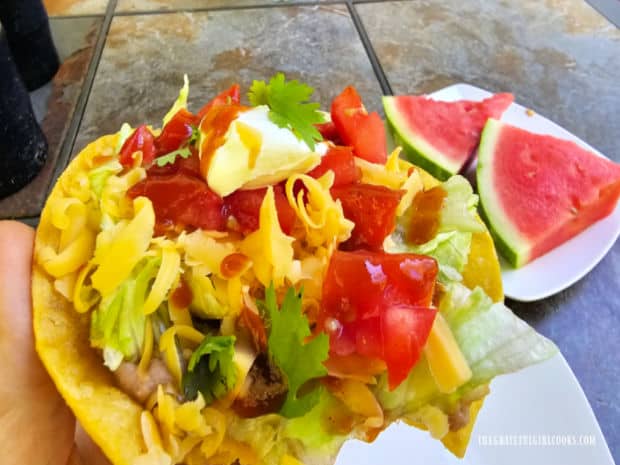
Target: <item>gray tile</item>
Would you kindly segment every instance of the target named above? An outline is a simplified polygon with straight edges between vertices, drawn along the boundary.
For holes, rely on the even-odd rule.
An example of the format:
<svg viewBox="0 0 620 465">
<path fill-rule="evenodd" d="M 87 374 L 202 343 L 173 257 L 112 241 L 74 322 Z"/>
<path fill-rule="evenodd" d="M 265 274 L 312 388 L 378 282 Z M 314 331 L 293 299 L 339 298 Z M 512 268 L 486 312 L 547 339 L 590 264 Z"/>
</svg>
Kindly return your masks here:
<svg viewBox="0 0 620 465">
<path fill-rule="evenodd" d="M 57 16 L 86 15 L 100 15 L 105 13 L 108 4 L 108 0 L 42 0 L 50 17 Z"/>
<path fill-rule="evenodd" d="M 52 18 L 50 22 L 55 43 L 62 61 L 62 65 L 52 82 L 31 94 L 34 110 L 48 140 L 49 147 L 48 158 L 41 172 L 29 185 L 15 194 L 0 200 L 0 218 L 11 218 L 27 216 L 35 216 L 39 214 L 57 165 L 61 162 L 61 148 L 75 109 L 76 104 L 83 87 L 85 75 L 92 56 L 93 48 L 102 20 L 97 18 Z"/>
<path fill-rule="evenodd" d="M 356 5 L 376 52 L 394 92 L 398 94 L 426 93 L 457 82 L 466 82 L 494 91 L 512 91 L 519 102 L 550 118 L 612 158 L 620 161 L 620 120 L 618 113 L 620 106 L 620 31 L 584 2 L 577 0 L 526 0 L 522 2 L 473 0 L 469 1 L 447 0 L 440 3 L 427 0 L 416 0 L 403 2 L 387 2 Z"/>
<path fill-rule="evenodd" d="M 598 11 L 606 17 L 609 21 L 613 22 L 616 26 L 620 28 L 620 2 L 617 0 L 588 0 L 588 4 L 589 3 Z"/>
<path fill-rule="evenodd" d="M 188 10 L 214 8 L 229 8 L 249 6 L 278 5 L 288 5 L 303 2 L 308 3 L 308 0 L 118 0 L 116 12 L 143 12 L 173 10 Z M 316 0 L 317 4 L 321 0 Z"/>
<path fill-rule="evenodd" d="M 313 97 L 327 109 L 332 98 L 348 84 L 356 85 L 366 100 L 368 109 L 378 109 L 380 105 L 380 88 L 345 5 L 324 5 L 309 7 L 288 7 L 247 10 L 118 16 L 113 21 L 101 59 L 74 150 L 78 151 L 90 141 L 103 134 L 116 132 L 125 120 L 133 126 L 145 122 L 159 126 L 162 118 L 174 100 L 182 83 L 183 72 L 190 77 L 190 108 L 196 110 L 217 93 L 238 81 L 245 93 L 254 79 L 267 79 L 281 70 L 289 77 L 302 80 L 317 89 Z"/>
</svg>

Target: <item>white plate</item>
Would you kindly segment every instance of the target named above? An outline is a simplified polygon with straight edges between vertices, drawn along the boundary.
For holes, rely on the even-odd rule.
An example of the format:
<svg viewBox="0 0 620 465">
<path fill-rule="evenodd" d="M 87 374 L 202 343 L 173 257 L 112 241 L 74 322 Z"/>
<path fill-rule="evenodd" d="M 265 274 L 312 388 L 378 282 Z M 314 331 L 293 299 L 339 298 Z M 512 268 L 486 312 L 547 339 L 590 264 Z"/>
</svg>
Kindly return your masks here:
<svg viewBox="0 0 620 465">
<path fill-rule="evenodd" d="M 518 269 L 513 268 L 501 260 L 504 291 L 506 296 L 519 301 L 532 301 L 542 299 L 566 289 L 587 274 L 606 254 L 620 235 L 620 204 L 618 204 L 614 212 L 603 220 L 597 222 L 581 233 L 543 256 Z M 572 134 L 551 121 L 537 114 L 529 116 L 525 107 L 513 103 L 502 116 L 503 121 L 536 133 L 547 134 L 570 140 L 600 156 L 605 156 Z M 449 101 L 465 99 L 470 100 L 481 100 L 492 95 L 490 92 L 467 84 L 456 84 L 429 95 L 435 99 Z"/>
<path fill-rule="evenodd" d="M 457 459 L 427 433 L 402 424 L 393 425 L 380 435 L 374 443 L 368 444 L 358 441 L 350 441 L 345 444 L 335 465 L 414 465 L 418 464 L 449 465 L 615 465 L 592 411 L 581 388 L 563 357 L 559 354 L 552 359 L 514 374 L 499 377 L 492 382 L 491 390 L 478 417 L 466 455 L 463 459 Z"/>
</svg>

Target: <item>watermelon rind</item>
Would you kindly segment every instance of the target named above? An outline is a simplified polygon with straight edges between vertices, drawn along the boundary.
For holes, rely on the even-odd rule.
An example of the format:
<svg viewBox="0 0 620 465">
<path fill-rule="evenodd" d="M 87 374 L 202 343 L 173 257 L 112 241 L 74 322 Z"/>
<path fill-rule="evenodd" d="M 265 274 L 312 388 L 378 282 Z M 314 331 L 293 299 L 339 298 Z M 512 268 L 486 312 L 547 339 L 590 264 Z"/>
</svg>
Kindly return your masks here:
<svg viewBox="0 0 620 465">
<path fill-rule="evenodd" d="M 478 150 L 478 162 L 476 172 L 477 187 L 480 200 L 480 213 L 488 227 L 499 251 L 509 264 L 516 268 L 525 264 L 531 255 L 532 245 L 518 230 L 509 217 L 508 213 L 502 206 L 495 188 L 493 165 L 498 138 L 504 126 L 503 122 L 493 119 L 488 119 L 481 136 L 481 140 Z"/>
<path fill-rule="evenodd" d="M 438 179 L 444 181 L 459 171 L 461 167 L 460 163 L 454 160 L 449 158 L 440 151 L 435 148 L 424 138 L 412 131 L 403 115 L 399 112 L 395 104 L 395 97 L 391 96 L 384 96 L 382 100 L 389 127 L 396 144 L 401 146 L 405 154 L 412 163 L 422 168 Z"/>
</svg>

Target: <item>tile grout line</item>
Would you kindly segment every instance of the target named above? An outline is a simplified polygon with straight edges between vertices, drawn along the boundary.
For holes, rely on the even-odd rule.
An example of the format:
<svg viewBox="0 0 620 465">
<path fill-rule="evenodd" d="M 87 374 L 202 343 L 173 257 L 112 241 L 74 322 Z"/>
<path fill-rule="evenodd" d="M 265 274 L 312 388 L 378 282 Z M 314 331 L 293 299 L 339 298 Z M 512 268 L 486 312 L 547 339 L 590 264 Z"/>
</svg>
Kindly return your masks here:
<svg viewBox="0 0 620 465">
<path fill-rule="evenodd" d="M 319 6 L 323 5 L 346 4 L 347 0 L 332 0 L 320 1 L 315 0 L 313 1 L 304 1 L 293 3 L 267 3 L 251 5 L 241 5 L 225 6 L 205 7 L 187 8 L 164 10 L 148 10 L 122 11 L 116 12 L 114 16 L 133 16 L 186 13 L 216 12 L 223 11 L 233 11 L 257 9 L 263 9 L 297 7 Z"/>
<path fill-rule="evenodd" d="M 379 82 L 381 88 L 384 95 L 393 95 L 393 91 L 381 64 L 377 56 L 373 46 L 360 17 L 356 9 L 352 0 L 347 0 L 346 4 L 356 29 L 369 59 L 375 75 Z"/>
<path fill-rule="evenodd" d="M 105 12 L 101 13 L 94 13 L 72 14 L 68 14 L 56 15 L 48 16 L 49 20 L 53 20 L 55 21 L 60 20 L 83 19 L 97 19 L 105 16 Z"/>
<path fill-rule="evenodd" d="M 117 0 L 110 0 L 107 6 L 102 25 L 101 25 L 91 60 L 86 73 L 80 94 L 75 107 L 69 128 L 63 142 L 59 158 L 53 174 L 47 187 L 47 196 L 53 187 L 56 181 L 71 159 L 71 155 L 87 104 L 106 40 L 108 32 L 114 13 L 116 6 Z"/>
</svg>

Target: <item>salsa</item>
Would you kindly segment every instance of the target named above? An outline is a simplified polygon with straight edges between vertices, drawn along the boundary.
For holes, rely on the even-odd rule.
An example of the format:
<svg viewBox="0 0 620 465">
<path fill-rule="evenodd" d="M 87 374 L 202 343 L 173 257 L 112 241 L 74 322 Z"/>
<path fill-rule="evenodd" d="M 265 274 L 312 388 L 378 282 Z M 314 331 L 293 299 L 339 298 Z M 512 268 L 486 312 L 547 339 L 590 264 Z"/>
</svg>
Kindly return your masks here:
<svg viewBox="0 0 620 465">
<path fill-rule="evenodd" d="M 438 232 L 441 218 L 441 208 L 446 195 L 445 190 L 439 185 L 428 190 L 418 192 L 414 198 L 411 207 L 411 219 L 409 227 L 407 240 L 412 244 L 417 245 L 423 244 L 434 238 Z"/>
</svg>

